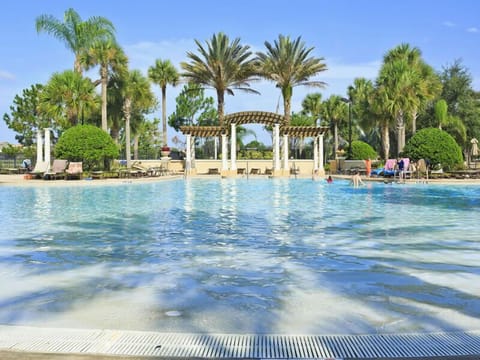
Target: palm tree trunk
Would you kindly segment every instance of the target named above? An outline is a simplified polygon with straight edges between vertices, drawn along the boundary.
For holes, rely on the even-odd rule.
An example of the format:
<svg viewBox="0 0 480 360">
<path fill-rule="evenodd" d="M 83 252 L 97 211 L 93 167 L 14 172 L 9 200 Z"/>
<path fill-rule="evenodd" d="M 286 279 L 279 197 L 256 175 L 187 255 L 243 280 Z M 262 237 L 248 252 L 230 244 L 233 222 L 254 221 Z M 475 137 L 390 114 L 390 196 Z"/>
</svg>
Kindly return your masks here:
<svg viewBox="0 0 480 360">
<path fill-rule="evenodd" d="M 163 145 L 168 147 L 167 143 L 168 143 L 167 131 L 167 127 L 166 108 L 166 86 L 162 86 L 162 127 Z"/>
<path fill-rule="evenodd" d="M 224 119 L 224 91 L 220 90 L 217 90 L 217 108 L 219 123 L 219 125 L 223 127 Z"/>
<path fill-rule="evenodd" d="M 102 100 L 101 108 L 101 122 L 102 130 L 106 132 L 108 132 L 107 118 L 107 92 L 108 70 L 106 66 L 102 66 L 101 71 L 101 102 Z"/>
<path fill-rule="evenodd" d="M 134 160 L 139 160 L 139 151 L 138 153 L 139 147 L 139 134 L 136 134 L 134 137 Z"/>
<path fill-rule="evenodd" d="M 130 126 L 131 108 L 131 99 L 126 97 L 124 105 L 125 123 L 125 128 L 126 154 L 127 168 L 131 168 L 131 146 L 130 142 L 131 134 Z"/>
<path fill-rule="evenodd" d="M 334 157 L 337 158 L 338 144 L 338 127 L 336 122 L 335 121 L 334 128 Z"/>
<path fill-rule="evenodd" d="M 404 127 L 406 126 L 404 124 L 403 113 L 401 112 L 400 111 L 396 118 L 397 134 L 397 157 L 403 150 L 405 139 L 405 131 Z"/>
<path fill-rule="evenodd" d="M 74 61 L 74 71 L 80 74 L 84 74 L 83 73 L 81 62 L 78 54 L 77 54 Z"/>
<path fill-rule="evenodd" d="M 382 143 L 384 154 L 384 159 L 385 161 L 388 160 L 390 148 L 389 129 L 388 123 L 384 125 L 382 125 L 382 131 L 381 129 L 382 135 Z"/>
<path fill-rule="evenodd" d="M 292 92 L 292 88 L 290 87 L 286 87 L 288 88 L 282 89 L 282 93 L 284 101 L 284 111 L 285 125 L 290 125 L 291 102 Z"/>
<path fill-rule="evenodd" d="M 416 132 L 416 121 L 418 117 L 418 113 L 415 109 L 415 111 L 413 111 L 412 116 L 412 134 L 415 134 Z"/>
</svg>

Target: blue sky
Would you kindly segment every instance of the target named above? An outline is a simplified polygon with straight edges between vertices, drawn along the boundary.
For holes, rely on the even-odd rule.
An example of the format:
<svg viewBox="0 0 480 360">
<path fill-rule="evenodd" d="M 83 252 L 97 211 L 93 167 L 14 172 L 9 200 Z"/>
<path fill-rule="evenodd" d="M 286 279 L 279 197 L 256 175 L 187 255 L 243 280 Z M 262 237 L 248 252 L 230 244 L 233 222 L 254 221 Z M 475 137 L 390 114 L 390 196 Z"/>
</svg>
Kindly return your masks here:
<svg viewBox="0 0 480 360">
<path fill-rule="evenodd" d="M 273 42 L 279 34 L 302 37 L 308 47 L 314 47 L 313 55 L 324 58 L 328 69 L 317 78 L 328 83 L 326 89 L 294 88 L 292 111 L 299 111 L 304 97 L 307 93 L 320 91 L 325 99 L 332 94 L 345 95 L 346 89 L 356 77 L 376 78 L 384 53 L 394 47 L 405 42 L 420 49 L 426 62 L 439 71 L 459 58 L 472 74 L 474 88 L 480 91 L 480 1 L 474 0 L 415 0 L 392 1 L 368 0 L 347 1 L 305 0 L 265 0 L 219 1 L 209 0 L 157 1 L 153 0 L 115 1 L 82 0 L 76 1 L 32 0 L 2 1 L 0 19 L 0 140 L 15 143 L 13 132 L 8 129 L 3 121 L 3 113 L 8 112 L 14 96 L 35 83 L 46 83 L 53 73 L 73 68 L 73 56 L 62 43 L 45 33 L 37 34 L 35 28 L 35 18 L 42 14 L 49 14 L 61 19 L 66 8 L 74 8 L 84 20 L 91 16 L 103 16 L 115 23 L 117 38 L 129 57 L 131 69 L 140 69 L 144 74 L 157 58 L 170 59 L 180 70 L 179 63 L 186 60 L 186 51 L 196 51 L 194 39 L 205 41 L 220 30 L 232 38 L 239 37 L 255 51 L 264 51 L 264 41 Z M 226 112 L 250 110 L 276 111 L 280 93 L 271 82 L 258 82 L 252 86 L 261 92 L 260 96 L 240 93 L 226 97 Z M 181 87 L 167 89 L 167 114 L 175 110 L 175 98 Z M 160 108 L 153 116 L 162 117 Z M 155 93 L 160 94 L 158 87 L 154 85 Z M 169 143 L 174 133 L 169 131 Z"/>
</svg>

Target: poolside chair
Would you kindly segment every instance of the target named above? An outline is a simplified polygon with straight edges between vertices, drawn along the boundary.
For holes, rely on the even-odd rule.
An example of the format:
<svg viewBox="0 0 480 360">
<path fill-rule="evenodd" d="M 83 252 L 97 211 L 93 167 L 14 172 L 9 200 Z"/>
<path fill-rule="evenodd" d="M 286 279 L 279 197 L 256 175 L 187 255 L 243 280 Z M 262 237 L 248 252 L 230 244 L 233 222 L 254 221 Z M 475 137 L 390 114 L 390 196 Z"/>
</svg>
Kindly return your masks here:
<svg viewBox="0 0 480 360">
<path fill-rule="evenodd" d="M 63 159 L 55 159 L 50 169 L 44 173 L 43 178 L 46 180 L 52 179 L 56 179 L 60 177 L 65 177 L 65 173 L 68 163 L 68 161 Z"/>
<path fill-rule="evenodd" d="M 37 162 L 34 169 L 28 174 L 30 174 L 34 177 L 40 177 L 44 175 L 44 173 L 48 171 L 49 166 L 48 162 L 41 161 L 43 162 Z"/>
<path fill-rule="evenodd" d="M 65 172 L 65 178 L 66 180 L 74 178 L 82 179 L 83 170 L 82 167 L 82 162 L 70 162 Z"/>
</svg>

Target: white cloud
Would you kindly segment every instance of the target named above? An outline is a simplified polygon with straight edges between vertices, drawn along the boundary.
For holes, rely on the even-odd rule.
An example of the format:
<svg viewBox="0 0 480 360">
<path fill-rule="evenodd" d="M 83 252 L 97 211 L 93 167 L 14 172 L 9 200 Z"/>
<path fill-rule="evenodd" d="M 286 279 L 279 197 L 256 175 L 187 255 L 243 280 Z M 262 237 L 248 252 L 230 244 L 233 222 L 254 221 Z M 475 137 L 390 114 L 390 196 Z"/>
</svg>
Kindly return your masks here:
<svg viewBox="0 0 480 360">
<path fill-rule="evenodd" d="M 471 33 L 475 33 L 479 32 L 479 29 L 475 27 L 471 27 L 466 30 L 466 31 Z"/>
<path fill-rule="evenodd" d="M 6 71 L 0 70 L 0 79 L 10 80 L 14 80 L 15 78 L 15 76 L 13 74 Z"/>
<path fill-rule="evenodd" d="M 322 78 L 329 79 L 352 79 L 360 77 L 363 77 L 368 79 L 372 79 L 376 78 L 382 62 L 378 60 L 365 63 L 351 64 L 339 63 L 334 60 L 331 62 L 327 62 L 327 68 L 329 69 L 320 75 Z"/>
<path fill-rule="evenodd" d="M 441 24 L 447 27 L 455 27 L 456 25 L 456 24 L 450 21 L 445 21 Z"/>
</svg>

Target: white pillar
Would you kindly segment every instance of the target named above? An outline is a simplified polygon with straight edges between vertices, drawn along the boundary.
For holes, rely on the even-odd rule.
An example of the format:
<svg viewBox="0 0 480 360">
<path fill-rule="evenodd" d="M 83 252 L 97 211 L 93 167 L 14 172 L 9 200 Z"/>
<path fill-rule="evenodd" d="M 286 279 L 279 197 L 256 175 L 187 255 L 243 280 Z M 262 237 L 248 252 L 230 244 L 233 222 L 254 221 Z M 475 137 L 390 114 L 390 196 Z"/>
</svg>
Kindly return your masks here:
<svg viewBox="0 0 480 360">
<path fill-rule="evenodd" d="M 37 132 L 37 153 L 36 164 L 40 165 L 41 162 L 43 162 L 43 142 L 42 133 L 40 129 L 38 129 Z"/>
<path fill-rule="evenodd" d="M 217 160 L 218 156 L 217 152 L 218 146 L 218 139 L 215 135 L 214 140 L 214 159 Z"/>
<path fill-rule="evenodd" d="M 227 138 L 226 134 L 222 134 L 221 136 L 222 140 L 222 170 L 228 170 L 228 153 Z"/>
<path fill-rule="evenodd" d="M 186 174 L 189 174 L 191 169 L 191 136 L 192 135 L 188 134 L 186 136 L 186 155 L 185 170 Z"/>
<path fill-rule="evenodd" d="M 191 145 L 191 168 L 194 169 L 196 168 L 195 160 L 196 158 L 195 141 L 195 136 L 191 136 L 191 141 L 190 139 Z"/>
<path fill-rule="evenodd" d="M 283 137 L 283 168 L 286 170 L 290 169 L 289 168 L 289 164 L 288 155 L 289 157 L 288 135 L 284 134 Z"/>
<path fill-rule="evenodd" d="M 314 140 L 313 150 L 314 171 L 317 171 L 318 169 L 318 162 L 319 164 L 318 155 L 318 137 L 316 136 L 315 135 Z"/>
<path fill-rule="evenodd" d="M 274 126 L 274 135 L 273 133 L 274 141 L 274 146 L 273 150 L 274 154 L 274 170 L 279 170 L 280 168 L 280 146 L 279 142 L 280 138 L 279 133 L 279 125 L 277 122 Z"/>
<path fill-rule="evenodd" d="M 236 159 L 236 124 L 232 123 L 231 126 L 231 165 L 230 170 L 237 170 Z"/>
<path fill-rule="evenodd" d="M 324 152 L 323 135 L 322 133 L 319 137 L 318 151 L 319 153 L 319 169 L 322 170 L 324 169 Z"/>
<path fill-rule="evenodd" d="M 51 162 L 51 154 L 50 133 L 51 129 L 49 128 L 45 128 L 45 155 L 44 153 L 45 159 L 46 164 L 47 162 L 48 170 L 50 170 Z"/>
</svg>

